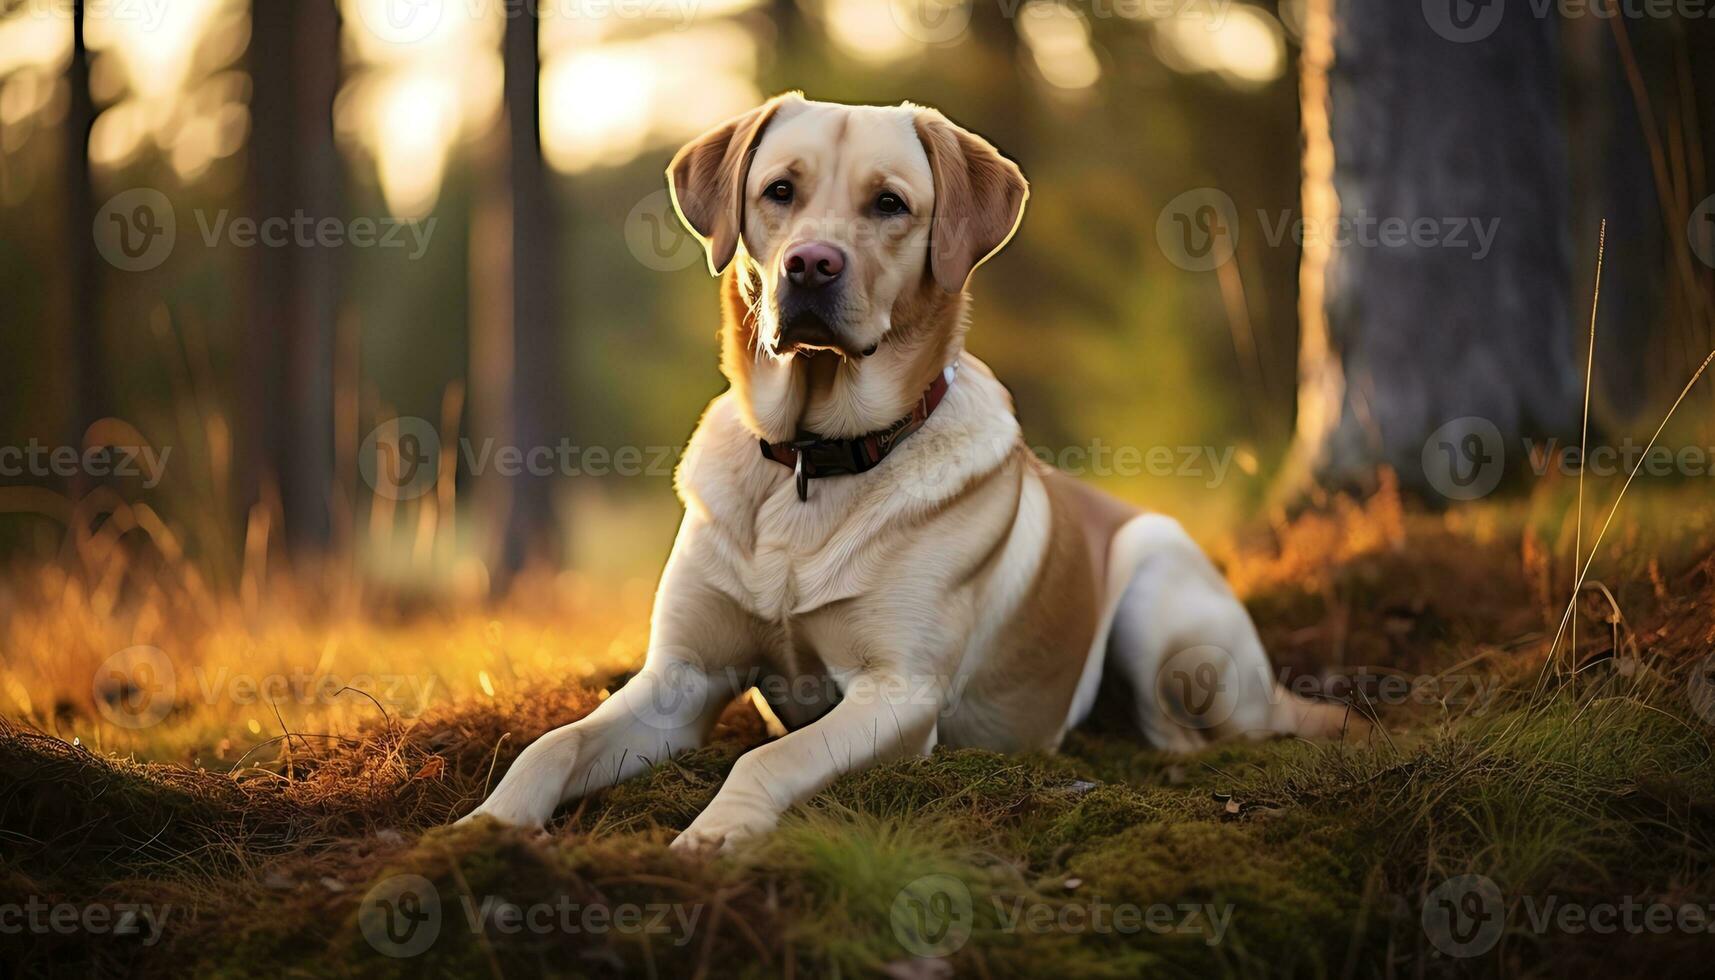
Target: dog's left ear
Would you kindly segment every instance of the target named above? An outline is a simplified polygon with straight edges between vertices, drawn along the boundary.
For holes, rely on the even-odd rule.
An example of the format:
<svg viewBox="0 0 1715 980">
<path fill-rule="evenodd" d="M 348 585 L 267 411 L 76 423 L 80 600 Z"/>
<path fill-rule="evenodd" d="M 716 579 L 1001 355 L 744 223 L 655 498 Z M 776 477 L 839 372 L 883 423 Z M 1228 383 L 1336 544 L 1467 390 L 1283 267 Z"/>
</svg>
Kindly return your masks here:
<svg viewBox="0 0 1715 980">
<path fill-rule="evenodd" d="M 989 142 L 956 125 L 935 109 L 919 108 L 915 120 L 917 132 L 930 161 L 936 198 L 930 233 L 930 268 L 938 284 L 949 293 L 961 293 L 974 269 L 1005 246 L 1019 226 L 1029 194 L 1028 183 L 1016 164 L 1002 156 Z"/>
<path fill-rule="evenodd" d="M 667 171 L 670 192 L 679 217 L 704 245 L 711 274 L 720 275 L 733 260 L 743 230 L 744 188 L 752 155 L 766 127 L 782 104 L 801 97 L 795 92 L 773 98 L 757 108 L 717 126 L 688 143 L 676 153 Z"/>
</svg>

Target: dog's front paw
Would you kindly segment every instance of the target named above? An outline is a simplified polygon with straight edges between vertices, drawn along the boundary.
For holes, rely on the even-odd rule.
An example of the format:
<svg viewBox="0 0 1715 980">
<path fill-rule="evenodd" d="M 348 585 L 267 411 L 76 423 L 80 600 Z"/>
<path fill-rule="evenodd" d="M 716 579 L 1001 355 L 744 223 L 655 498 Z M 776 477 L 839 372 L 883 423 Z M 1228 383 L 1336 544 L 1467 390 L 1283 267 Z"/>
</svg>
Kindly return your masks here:
<svg viewBox="0 0 1715 980">
<path fill-rule="evenodd" d="M 525 828 L 538 830 L 544 827 L 548 814 L 540 814 L 538 809 L 505 805 L 503 800 L 501 805 L 496 806 L 496 798 L 492 798 L 455 822 L 454 826 L 464 827 L 473 824 L 482 818 L 488 818 L 504 826 Z"/>
<path fill-rule="evenodd" d="M 672 842 L 669 849 L 684 856 L 704 858 L 717 854 L 730 853 L 739 842 L 768 833 L 773 830 L 777 820 L 764 815 L 732 813 L 721 813 L 711 808 L 702 814 Z"/>
<path fill-rule="evenodd" d="M 456 822 L 456 826 L 465 826 L 485 817 L 506 826 L 541 829 L 557 807 L 559 793 L 551 783 L 529 778 L 527 773 L 518 773 L 517 778 L 510 772 L 507 777 L 482 804 Z"/>
<path fill-rule="evenodd" d="M 562 729 L 544 736 L 523 751 L 486 800 L 457 823 L 463 825 L 485 816 L 505 825 L 538 829 L 542 828 L 564 799 L 567 782 L 578 760 L 578 739 L 573 731 Z"/>
</svg>

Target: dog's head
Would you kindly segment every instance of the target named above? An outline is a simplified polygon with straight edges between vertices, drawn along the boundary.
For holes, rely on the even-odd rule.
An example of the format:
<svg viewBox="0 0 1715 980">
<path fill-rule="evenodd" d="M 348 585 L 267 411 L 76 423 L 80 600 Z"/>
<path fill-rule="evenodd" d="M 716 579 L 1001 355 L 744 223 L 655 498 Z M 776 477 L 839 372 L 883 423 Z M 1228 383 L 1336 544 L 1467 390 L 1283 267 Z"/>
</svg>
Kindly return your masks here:
<svg viewBox="0 0 1715 980">
<path fill-rule="evenodd" d="M 831 350 L 853 359 L 871 354 L 914 309 L 947 307 L 944 298 L 961 294 L 972 271 L 1007 243 L 1021 219 L 1029 188 L 1020 170 L 990 145 L 932 109 L 913 106 L 852 106 L 808 101 L 794 94 L 778 97 L 690 142 L 676 154 L 667 174 L 679 216 L 705 245 L 711 271 L 718 275 L 734 264 L 756 323 L 758 348 L 779 358 L 801 351 Z"/>
</svg>

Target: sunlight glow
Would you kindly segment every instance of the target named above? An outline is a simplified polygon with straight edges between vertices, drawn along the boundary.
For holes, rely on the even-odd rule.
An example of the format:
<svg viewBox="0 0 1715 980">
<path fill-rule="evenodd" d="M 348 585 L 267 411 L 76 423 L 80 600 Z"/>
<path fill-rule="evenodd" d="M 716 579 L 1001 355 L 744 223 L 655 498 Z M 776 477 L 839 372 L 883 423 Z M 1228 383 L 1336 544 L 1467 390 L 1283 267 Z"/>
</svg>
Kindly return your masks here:
<svg viewBox="0 0 1715 980">
<path fill-rule="evenodd" d="M 573 44 L 589 47 L 600 42 L 626 40 L 671 31 L 683 31 L 698 23 L 710 23 L 760 6 L 764 0 L 650 0 L 628 4 L 623 0 L 563 0 L 541 3 L 541 42 L 544 53 L 565 51 Z"/>
<path fill-rule="evenodd" d="M 391 211 L 406 217 L 421 217 L 431 209 L 438 195 L 450 147 L 459 132 L 460 118 L 456 82 L 448 77 L 424 72 L 400 73 L 383 85 L 377 103 L 378 173 Z"/>
<path fill-rule="evenodd" d="M 122 166 L 136 156 L 142 148 L 147 126 L 142 104 L 137 101 L 123 102 L 100 114 L 92 126 L 89 144 L 91 162 L 97 166 L 112 169 Z"/>
<path fill-rule="evenodd" d="M 602 163 L 627 161 L 642 151 L 649 129 L 649 107 L 653 92 L 652 59 L 636 45 L 606 45 L 590 50 L 579 50 L 553 60 L 542 74 L 544 151 L 550 165 L 561 171 L 579 171 Z"/>
<path fill-rule="evenodd" d="M 756 46 L 748 31 L 729 21 L 711 20 L 756 6 L 761 0 L 660 0 L 640 9 L 618 5 L 542 4 L 542 127 L 543 152 L 551 168 L 569 173 L 625 163 L 644 152 L 688 138 L 761 99 L 754 85 Z M 346 15 L 347 55 L 357 68 L 336 106 L 336 124 L 343 138 L 371 158 L 388 209 L 401 216 L 420 216 L 435 206 L 449 158 L 459 143 L 490 131 L 501 109 L 504 69 L 498 53 L 504 27 L 497 4 L 444 4 L 426 21 L 390 0 L 340 0 Z"/>
<path fill-rule="evenodd" d="M 15 152 L 29 136 L 38 121 L 45 125 L 55 125 L 64 111 L 69 91 L 65 83 L 40 70 L 24 68 L 0 82 L 0 152 Z"/>
<path fill-rule="evenodd" d="M 551 167 L 566 173 L 622 164 L 651 149 L 674 145 L 752 106 L 762 98 L 753 81 L 757 59 L 755 42 L 747 31 L 731 22 L 719 22 L 676 31 L 663 31 L 634 40 L 585 45 L 573 44 L 548 56 L 542 79 L 544 153 Z"/>
<path fill-rule="evenodd" d="M 0 156 L 13 157 L 39 132 L 57 128 L 69 103 L 70 88 L 64 77 L 72 46 L 72 30 L 68 7 L 56 5 L 45 10 L 34 10 L 27 6 L 3 12 L 5 5 L 0 3 Z M 0 204 L 11 205 L 23 200 L 47 173 L 50 164 L 23 162 L 13 167 L 8 160 L 0 160 Z"/>
<path fill-rule="evenodd" d="M 22 69 L 36 69 L 55 75 L 63 71 L 70 58 L 73 44 L 73 35 L 69 4 L 53 5 L 46 13 L 25 7 L 0 18 L 0 78 Z"/>
<path fill-rule="evenodd" d="M 243 53 L 248 37 L 248 5 L 232 0 L 175 0 L 152 11 L 151 16 L 126 16 L 124 6 L 92 5 L 84 34 L 90 50 L 120 62 L 129 89 L 145 101 L 167 98 L 182 90 L 196 68 L 208 69 L 208 62 L 230 63 Z"/>
<path fill-rule="evenodd" d="M 90 52 L 90 92 L 101 110 L 91 130 L 90 160 L 98 168 L 112 170 L 127 166 L 150 148 L 161 150 L 182 180 L 192 181 L 205 174 L 215 160 L 236 154 L 248 129 L 247 92 L 244 75 L 234 67 L 242 59 L 250 38 L 249 6 L 241 0 L 177 0 L 173 3 L 147 6 L 92 5 L 84 32 Z M 15 52 L 14 44 L 46 43 L 44 23 L 64 31 L 64 40 L 50 54 L 61 71 L 70 53 L 70 22 L 27 17 L 4 25 L 6 36 L 0 51 Z"/>
<path fill-rule="evenodd" d="M 1239 87 L 1254 87 L 1279 79 L 1287 66 L 1283 26 L 1273 16 L 1257 7 L 1235 4 L 1228 9 L 1225 18 L 1214 20 L 1197 17 L 1179 17 L 1157 21 L 1153 35 L 1154 48 L 1165 64 L 1177 71 L 1188 74 L 1212 73 Z"/>
<path fill-rule="evenodd" d="M 1060 89 L 1077 90 L 1088 88 L 1100 78 L 1101 66 L 1090 44 L 1090 28 L 1083 15 L 1068 5 L 1050 0 L 1030 0 L 1019 14 L 1019 30 L 1031 52 L 1036 66 L 1046 81 Z"/>
<path fill-rule="evenodd" d="M 895 8 L 895 0 L 826 0 L 824 11 L 829 37 L 841 51 L 857 60 L 871 64 L 889 64 L 918 55 L 927 47 L 924 41 L 907 33 L 901 24 L 913 24 L 911 10 L 901 11 Z"/>
<path fill-rule="evenodd" d="M 503 70 L 499 50 L 503 27 L 500 5 L 447 3 L 415 6 L 384 0 L 340 0 L 343 15 L 343 44 L 351 76 L 335 101 L 335 126 L 343 143 L 370 159 L 386 205 L 394 216 L 417 219 L 432 210 L 439 197 L 449 158 L 458 143 L 487 133 L 498 117 L 502 99 Z"/>
</svg>

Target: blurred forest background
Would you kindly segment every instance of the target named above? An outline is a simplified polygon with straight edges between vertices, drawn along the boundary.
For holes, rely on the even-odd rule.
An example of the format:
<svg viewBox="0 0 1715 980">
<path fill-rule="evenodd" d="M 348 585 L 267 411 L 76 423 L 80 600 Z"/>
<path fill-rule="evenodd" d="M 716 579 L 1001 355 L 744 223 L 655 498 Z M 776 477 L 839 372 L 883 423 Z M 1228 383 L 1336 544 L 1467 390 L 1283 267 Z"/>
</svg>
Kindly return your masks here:
<svg viewBox="0 0 1715 980">
<path fill-rule="evenodd" d="M 1363 471 L 1416 458 L 1427 431 L 1462 414 L 1495 418 L 1504 434 L 1575 435 L 1599 220 L 1609 221 L 1595 402 L 1602 430 L 1646 436 L 1710 343 L 1706 289 L 1715 255 L 1695 218 L 1710 181 L 1700 133 L 1711 131 L 1715 29 L 1698 17 L 1605 17 L 1514 3 L 1492 38 L 1437 35 L 1437 4 L 1403 0 L 563 0 L 0 0 L 0 446 L 171 446 L 159 479 L 31 472 L 0 477 L 0 550 L 17 561 L 65 555 L 107 515 L 234 588 L 279 557 L 333 557 L 406 590 L 485 596 L 536 557 L 595 574 L 652 580 L 677 524 L 670 469 L 703 404 L 718 391 L 715 286 L 668 206 L 661 172 L 679 143 L 776 92 L 796 88 L 825 101 L 934 104 L 1020 161 L 1033 184 L 1031 208 L 1013 246 L 975 278 L 972 347 L 1013 389 L 1029 440 L 1123 497 L 1176 512 L 1206 535 L 1323 485 L 1363 484 Z M 1345 212 L 1500 221 L 1494 253 L 1331 244 L 1313 229 Z M 1231 258 L 1207 268 L 1169 243 L 1187 193 L 1224 194 Z M 344 242 L 256 246 L 212 226 L 300 214 L 344 228 Z M 1226 472 L 1101 464 L 1101 447 L 1231 450 Z M 473 462 L 489 446 L 560 446 L 582 461 L 547 475 L 508 476 Z M 375 492 L 375 466 L 438 439 L 431 480 L 413 493 Z M 1371 417 L 1391 398 L 1433 419 L 1352 451 L 1343 416 Z M 164 198 L 176 229 L 169 254 L 137 258 L 113 236 L 161 229 L 135 206 Z M 1329 387 L 1330 364 L 1358 378 L 1384 361 L 1447 398 L 1388 382 Z M 362 222 L 410 221 L 391 246 L 356 244 Z M 1501 408 L 1453 404 L 1514 383 L 1527 391 Z M 1687 416 L 1707 432 L 1712 401 L 1701 392 Z M 1454 28 L 1487 8 L 1450 0 Z"/>
</svg>

